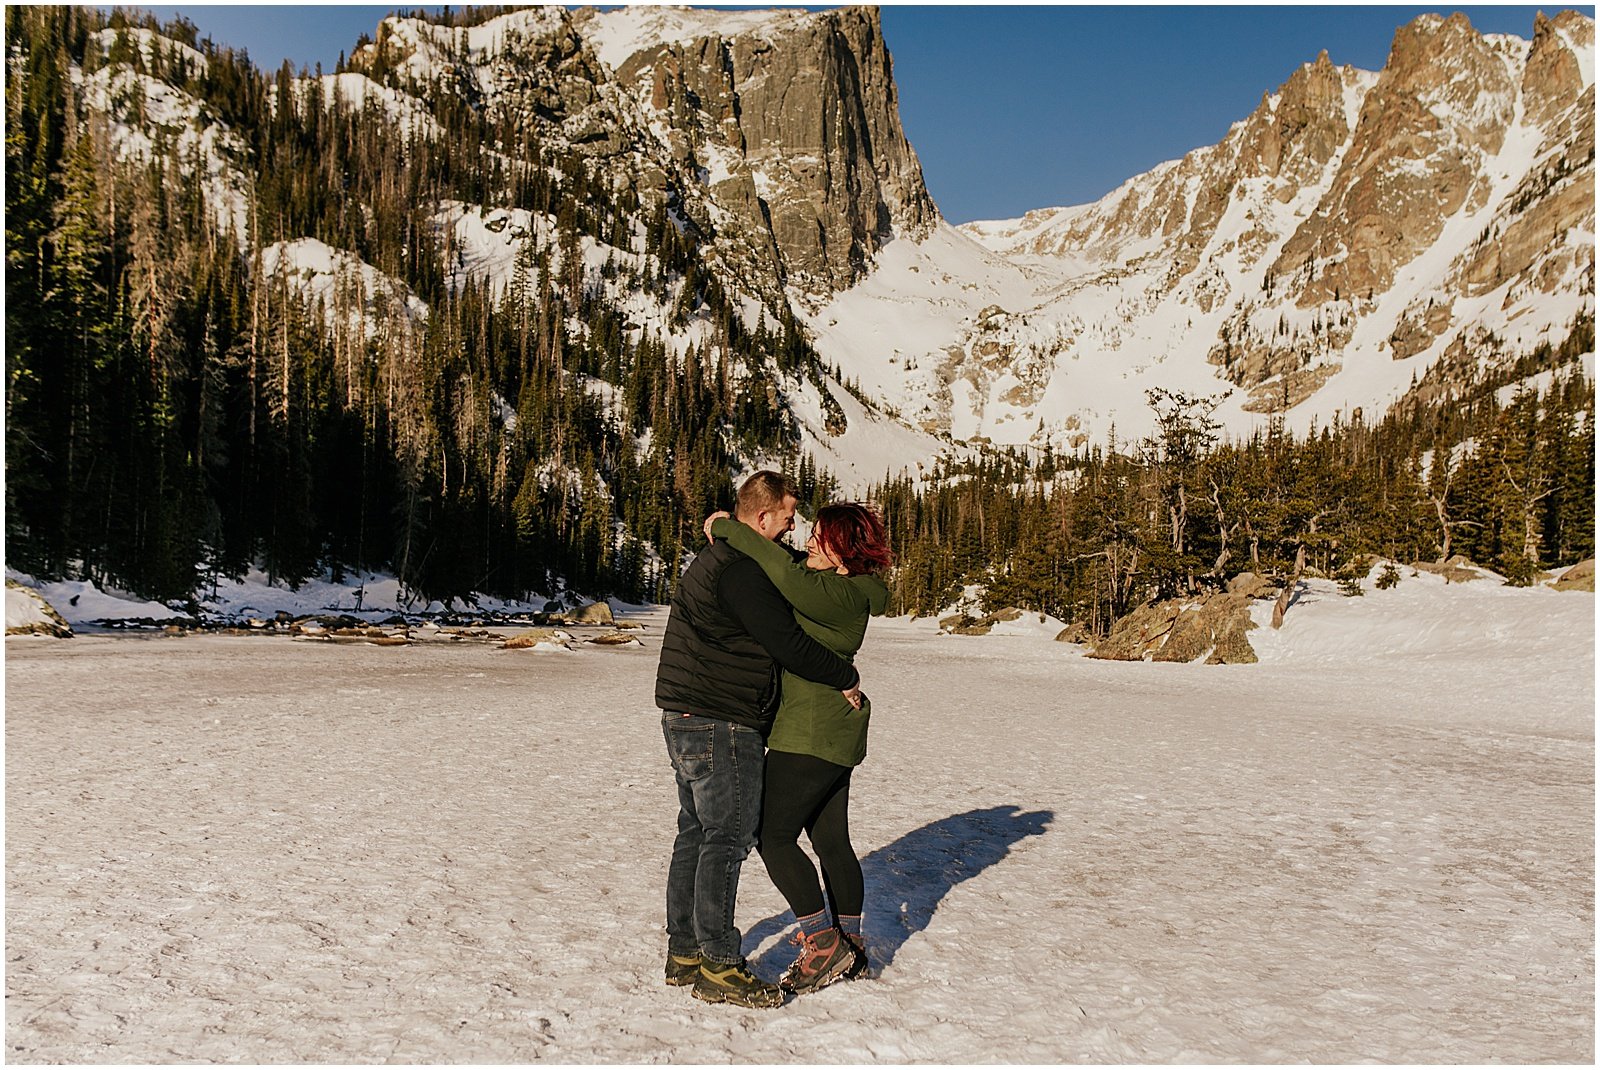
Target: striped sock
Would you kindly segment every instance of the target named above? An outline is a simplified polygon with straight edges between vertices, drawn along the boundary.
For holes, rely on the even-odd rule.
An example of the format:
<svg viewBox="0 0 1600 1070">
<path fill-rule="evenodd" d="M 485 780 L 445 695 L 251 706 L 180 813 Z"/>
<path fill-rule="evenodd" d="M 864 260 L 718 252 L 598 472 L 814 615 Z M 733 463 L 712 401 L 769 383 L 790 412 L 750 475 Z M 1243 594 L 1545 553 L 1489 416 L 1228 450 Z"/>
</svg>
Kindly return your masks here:
<svg viewBox="0 0 1600 1070">
<path fill-rule="evenodd" d="M 860 937 L 862 932 L 862 915 L 849 916 L 841 915 L 837 920 L 839 927 L 846 935 Z"/>
<path fill-rule="evenodd" d="M 797 918 L 798 923 L 802 931 L 808 936 L 814 938 L 831 928 L 828 913 L 825 909 L 814 914 Z"/>
</svg>

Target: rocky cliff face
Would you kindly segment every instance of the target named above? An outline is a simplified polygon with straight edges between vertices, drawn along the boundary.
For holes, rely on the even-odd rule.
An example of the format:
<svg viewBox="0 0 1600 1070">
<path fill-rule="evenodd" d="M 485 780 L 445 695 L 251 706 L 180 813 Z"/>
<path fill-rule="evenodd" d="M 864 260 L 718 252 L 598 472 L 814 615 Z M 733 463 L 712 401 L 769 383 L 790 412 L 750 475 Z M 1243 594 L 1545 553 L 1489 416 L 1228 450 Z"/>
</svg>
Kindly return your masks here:
<svg viewBox="0 0 1600 1070">
<path fill-rule="evenodd" d="M 900 124 L 892 68 L 875 9 L 739 12 L 659 8 L 584 9 L 539 8 L 513 13 L 465 31 L 408 19 L 385 19 L 375 43 L 352 58 L 358 70 L 399 72 L 416 94 L 450 93 L 493 115 L 540 123 L 540 130 L 596 160 L 618 186 L 631 187 L 647 204 L 665 201 L 706 236 L 713 237 L 729 269 L 754 289 L 775 293 L 784 286 L 819 298 L 859 280 L 875 252 L 893 236 L 924 237 L 938 215 Z"/>
<path fill-rule="evenodd" d="M 937 217 L 915 154 L 900 127 L 896 90 L 876 8 L 851 8 L 817 14 L 783 13 L 750 29 L 726 21 L 720 12 L 682 12 L 654 34 L 617 41 L 617 23 L 653 17 L 630 11 L 584 14 L 578 25 L 592 28 L 613 57 L 621 84 L 633 91 L 652 120 L 664 127 L 676 158 L 698 164 L 705 184 L 754 248 L 766 247 L 781 278 L 806 292 L 827 293 L 849 286 L 866 272 L 869 259 L 894 235 L 922 237 Z M 650 40 L 666 31 L 673 39 Z"/>
<path fill-rule="evenodd" d="M 911 363 L 940 368 L 938 375 L 893 397 L 896 405 L 953 434 L 1068 444 L 1138 428 L 1146 385 L 1228 395 L 1218 411 L 1233 429 L 1244 430 L 1261 414 L 1286 413 L 1299 425 L 1387 407 L 1448 354 L 1504 359 L 1564 338 L 1576 315 L 1594 305 L 1593 20 L 1571 11 L 1534 19 L 1532 40 L 1477 33 L 1465 16 L 1424 16 L 1399 29 L 1382 72 L 1335 67 L 1325 55 L 1299 69 L 1220 142 L 1138 176 L 1094 205 L 1031 212 L 1020 220 L 966 225 L 963 234 L 1026 270 L 1031 292 L 979 291 L 947 337 L 929 337 Z M 845 371 L 871 380 L 874 369 L 847 365 Z M 952 393 L 937 381 L 969 385 Z M 823 313 L 837 319 L 843 302 Z"/>
<path fill-rule="evenodd" d="M 1427 352 L 1448 332 L 1465 343 L 1490 328 L 1457 310 L 1457 300 L 1507 287 L 1501 310 L 1539 277 L 1545 294 L 1587 278 L 1592 301 L 1593 240 L 1569 248 L 1563 237 L 1593 223 L 1593 88 L 1584 84 L 1578 56 L 1585 47 L 1592 57 L 1592 21 L 1567 11 L 1556 24 L 1538 15 L 1533 42 L 1475 34 L 1465 16 L 1421 18 L 1397 32 L 1390 60 L 1365 101 L 1342 164 L 1312 216 L 1296 229 L 1270 269 L 1268 293 L 1241 306 L 1210 355 L 1236 384 L 1255 390 L 1255 407 L 1270 410 L 1297 404 L 1331 375 L 1363 319 L 1375 320 L 1383 296 L 1398 297 L 1396 280 L 1427 257 L 1448 258 L 1448 265 L 1405 301 L 1383 342 L 1392 360 L 1406 360 Z M 1283 345 L 1261 330 L 1260 310 L 1289 300 L 1324 326 L 1315 345 Z"/>
</svg>

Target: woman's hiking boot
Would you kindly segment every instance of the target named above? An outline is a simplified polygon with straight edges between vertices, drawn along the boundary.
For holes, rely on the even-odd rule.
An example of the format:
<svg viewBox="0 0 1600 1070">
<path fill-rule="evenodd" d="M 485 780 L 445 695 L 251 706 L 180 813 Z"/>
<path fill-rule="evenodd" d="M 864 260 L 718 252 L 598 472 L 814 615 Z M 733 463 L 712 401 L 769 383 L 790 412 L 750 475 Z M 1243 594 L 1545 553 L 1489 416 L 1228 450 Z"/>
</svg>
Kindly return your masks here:
<svg viewBox="0 0 1600 1070">
<path fill-rule="evenodd" d="M 699 977 L 702 959 L 699 953 L 684 955 L 669 952 L 665 966 L 665 983 L 672 986 L 682 986 L 694 984 Z"/>
<path fill-rule="evenodd" d="M 813 991 L 842 978 L 856 961 L 857 953 L 853 944 L 838 929 L 828 929 L 814 936 L 809 935 L 802 929 L 790 939 L 801 947 L 800 956 L 778 982 L 781 988 L 797 993 Z"/>
<path fill-rule="evenodd" d="M 778 1007 L 783 1003 L 784 993 L 778 986 L 762 980 L 751 972 L 745 963 L 723 964 L 702 960 L 699 967 L 699 975 L 695 980 L 691 995 L 708 1003 L 730 1003 L 741 1007 L 760 1008 Z"/>
</svg>

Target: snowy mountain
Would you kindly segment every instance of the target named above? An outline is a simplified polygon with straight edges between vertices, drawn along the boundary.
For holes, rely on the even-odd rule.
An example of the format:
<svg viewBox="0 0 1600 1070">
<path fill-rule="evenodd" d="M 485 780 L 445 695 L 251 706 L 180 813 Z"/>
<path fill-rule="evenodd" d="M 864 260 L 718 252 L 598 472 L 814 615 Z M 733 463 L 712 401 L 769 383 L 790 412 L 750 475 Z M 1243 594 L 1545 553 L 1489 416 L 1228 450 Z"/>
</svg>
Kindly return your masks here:
<svg viewBox="0 0 1600 1070">
<path fill-rule="evenodd" d="M 456 30 L 415 19 L 386 18 L 373 41 L 352 54 L 351 65 L 383 80 L 346 73 L 324 89 L 362 107 L 378 104 L 407 124 L 442 93 L 461 98 L 488 115 L 534 124 L 549 141 L 585 157 L 626 201 L 670 203 L 681 224 L 706 240 L 703 249 L 752 328 L 776 307 L 814 306 L 868 274 L 874 257 L 889 243 L 926 238 L 939 219 L 901 125 L 888 60 L 875 9 L 729 11 L 626 7 L 610 10 L 526 9 Z M 863 404 L 834 382 L 781 375 L 775 385 L 795 421 L 801 447 L 848 486 L 862 489 L 885 474 L 949 451 L 950 445 Z M 498 290 L 510 284 L 516 248 L 530 233 L 540 247 L 553 243 L 554 221 L 489 232 L 482 227 L 507 211 L 491 204 L 442 206 L 441 224 L 456 285 L 475 277 Z M 633 322 L 664 327 L 669 312 L 627 293 L 611 293 Z M 586 241 L 588 270 L 596 277 L 606 260 L 638 261 L 635 248 L 599 248 Z M 706 340 L 692 325 L 671 333 L 675 353 Z"/>
<path fill-rule="evenodd" d="M 861 398 L 818 380 L 783 384 L 807 450 L 854 486 L 973 441 L 1074 447 L 1149 430 L 1148 387 L 1225 396 L 1217 412 L 1229 431 L 1243 433 L 1277 413 L 1299 431 L 1359 412 L 1373 418 L 1423 381 L 1431 387 L 1562 340 L 1579 312 L 1593 309 L 1593 20 L 1575 12 L 1536 18 L 1532 40 L 1475 33 L 1465 16 L 1421 18 L 1400 30 L 1381 73 L 1332 66 L 1325 54 L 1298 69 L 1220 142 L 1133 178 L 1097 203 L 952 228 L 939 217 L 902 129 L 878 19 L 873 9 L 733 11 L 629 7 L 609 11 L 527 8 L 461 29 L 392 16 L 352 55 L 350 71 L 301 82 L 299 105 L 314 91 L 322 107 L 380 108 L 397 127 L 437 136 L 433 111 L 445 96 L 493 118 L 531 124 L 548 143 L 581 155 L 630 203 L 668 202 L 753 324 L 786 306 L 810 327 L 817 350 Z M 518 240 L 553 241 L 554 225 L 477 233 L 506 206 L 441 204 L 438 219 L 451 279 L 509 286 Z M 144 126 L 188 119 L 183 138 L 204 143 L 216 209 L 242 225 L 242 179 L 227 166 L 230 131 L 157 81 L 145 91 L 156 112 L 146 124 L 117 123 L 123 155 L 149 152 Z M 115 114 L 110 83 L 141 76 L 107 67 L 89 79 L 97 102 Z M 590 248 L 588 271 L 637 250 Z M 647 323 L 667 318 L 617 293 Z"/>
<path fill-rule="evenodd" d="M 1563 340 L 1578 314 L 1594 306 L 1594 21 L 1571 11 L 1535 21 L 1533 40 L 1477 34 L 1464 15 L 1422 17 L 1400 30 L 1381 73 L 1334 67 L 1325 54 L 1297 71 L 1221 141 L 1134 178 L 1095 204 L 1031 212 L 1018 220 L 970 223 L 917 248 L 884 256 L 872 278 L 811 316 L 823 352 L 915 422 L 963 438 L 1069 446 L 1149 429 L 1143 391 L 1151 386 L 1227 396 L 1217 413 L 1231 431 L 1244 432 L 1276 413 L 1299 431 L 1359 411 L 1373 419 L 1438 367 L 1457 377 Z M 907 329 L 870 331 L 886 316 Z M 1003 259 L 983 258 L 968 241 Z"/>
</svg>

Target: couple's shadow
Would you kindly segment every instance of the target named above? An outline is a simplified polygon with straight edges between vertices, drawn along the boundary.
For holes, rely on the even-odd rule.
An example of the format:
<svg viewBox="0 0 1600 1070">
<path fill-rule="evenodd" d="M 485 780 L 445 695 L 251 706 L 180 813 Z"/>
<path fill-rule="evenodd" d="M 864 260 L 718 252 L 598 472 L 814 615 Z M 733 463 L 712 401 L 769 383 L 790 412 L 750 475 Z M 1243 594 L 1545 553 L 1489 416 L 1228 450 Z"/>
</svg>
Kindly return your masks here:
<svg viewBox="0 0 1600 1070">
<path fill-rule="evenodd" d="M 866 896 L 863 926 L 874 971 L 890 965 L 906 940 L 927 927 L 940 902 L 955 886 L 1002 860 L 1016 843 L 1030 836 L 1041 835 L 1054 816 L 1053 811 L 1021 812 L 1017 806 L 998 806 L 945 817 L 915 830 L 861 859 Z M 748 957 L 794 924 L 793 912 L 786 910 L 754 925 L 744 934 L 743 953 Z M 753 959 L 765 974 L 783 972 L 796 958 L 799 950 L 786 939 Z"/>
</svg>

